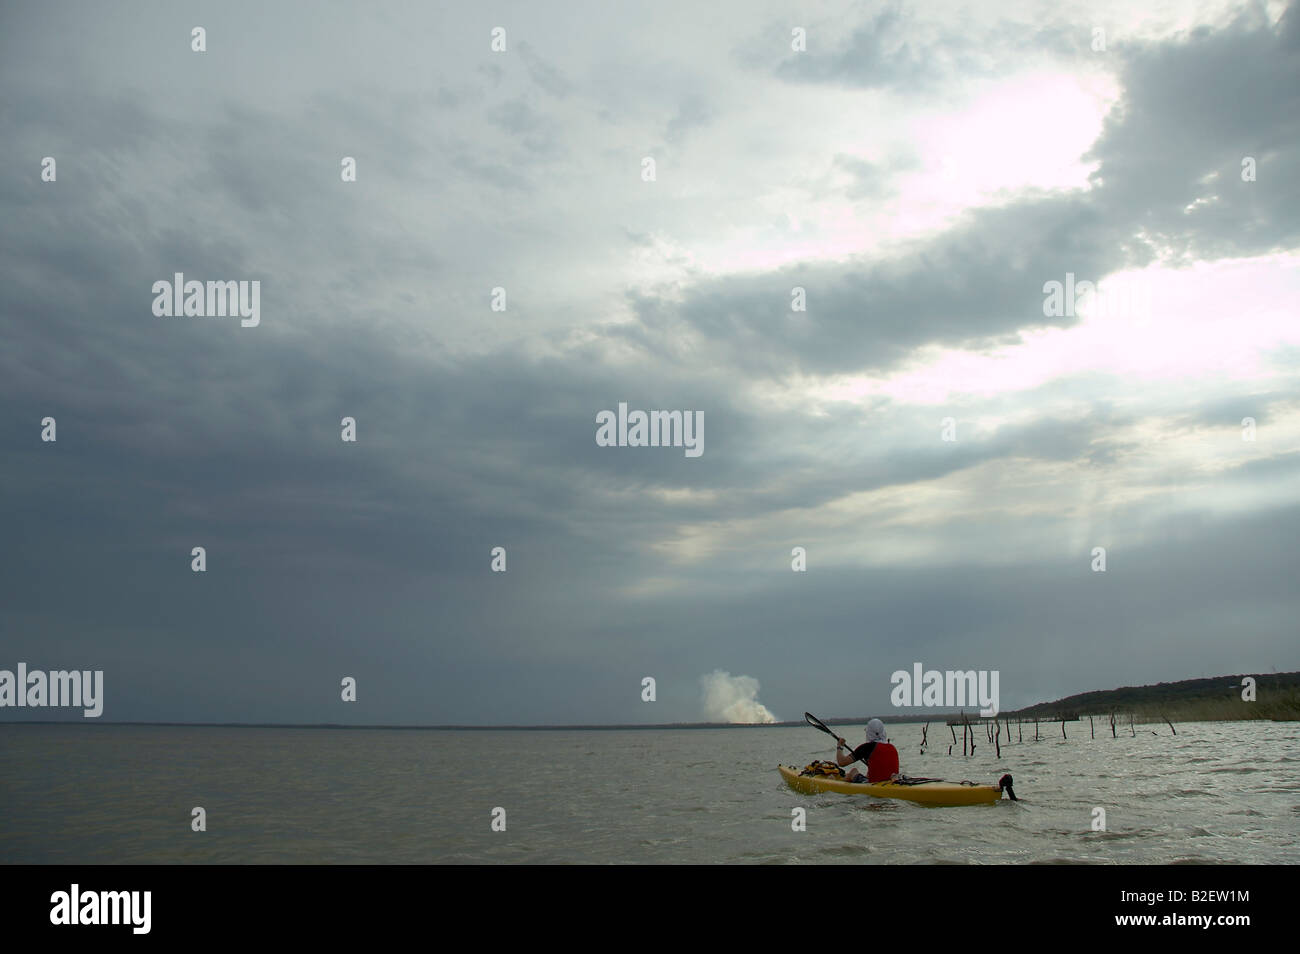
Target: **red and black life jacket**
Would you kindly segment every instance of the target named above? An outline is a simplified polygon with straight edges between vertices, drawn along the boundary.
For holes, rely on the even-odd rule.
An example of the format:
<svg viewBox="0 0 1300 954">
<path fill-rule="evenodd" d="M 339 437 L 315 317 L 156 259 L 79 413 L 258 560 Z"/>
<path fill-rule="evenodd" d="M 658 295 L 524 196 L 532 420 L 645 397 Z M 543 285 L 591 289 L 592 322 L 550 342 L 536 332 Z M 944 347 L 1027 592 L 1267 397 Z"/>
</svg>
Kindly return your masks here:
<svg viewBox="0 0 1300 954">
<path fill-rule="evenodd" d="M 867 766 L 867 774 L 869 782 L 887 781 L 900 771 L 898 751 L 891 743 L 876 743 L 868 759 Z"/>
<path fill-rule="evenodd" d="M 893 775 L 899 773 L 899 756 L 896 748 L 888 742 L 869 742 L 859 746 L 853 754 L 866 765 L 866 774 L 869 782 L 889 781 Z"/>
</svg>

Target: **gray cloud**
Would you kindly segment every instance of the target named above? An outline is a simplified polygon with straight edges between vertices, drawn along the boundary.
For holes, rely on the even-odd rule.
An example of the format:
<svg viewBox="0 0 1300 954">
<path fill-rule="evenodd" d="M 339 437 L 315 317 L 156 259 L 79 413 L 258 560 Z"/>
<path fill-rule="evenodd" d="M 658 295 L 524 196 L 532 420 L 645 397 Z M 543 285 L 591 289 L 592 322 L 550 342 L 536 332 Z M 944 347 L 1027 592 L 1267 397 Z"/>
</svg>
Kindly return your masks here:
<svg viewBox="0 0 1300 954">
<path fill-rule="evenodd" d="M 963 21 L 960 25 L 926 20 L 915 7 L 897 1 L 886 4 L 856 25 L 845 28 L 843 16 L 834 16 L 809 28 L 808 50 L 788 53 L 775 67 L 776 76 L 790 82 L 827 84 L 886 91 L 901 96 L 932 95 L 957 77 L 964 81 L 999 75 L 1027 55 L 1052 56 L 1058 59 L 1086 55 L 1091 37 L 1090 26 L 1057 22 L 1025 24 L 1004 20 L 995 23 Z M 744 60 L 754 66 L 766 61 L 766 50 L 756 40 L 748 46 Z M 774 26 L 763 35 L 778 34 L 789 27 Z"/>
<path fill-rule="evenodd" d="M 560 70 L 548 63 L 534 48 L 528 41 L 521 41 L 516 48 L 527 69 L 530 76 L 539 88 L 555 97 L 564 98 L 571 94 L 572 86 Z"/>
<path fill-rule="evenodd" d="M 981 211 L 905 258 L 883 262 L 790 266 L 777 273 L 716 279 L 693 285 L 680 306 L 640 293 L 631 298 L 642 327 L 614 329 L 653 353 L 676 334 L 677 323 L 708 340 L 710 350 L 752 373 L 778 375 L 790 368 L 814 372 L 886 369 L 918 346 L 926 343 L 971 344 L 993 340 L 1025 327 L 1073 324 L 1074 318 L 1045 318 L 1043 284 L 1048 279 L 1064 280 L 1067 271 L 1102 277 L 1124 264 L 1112 243 L 1116 227 L 1100 219 L 1084 199 L 1026 199 L 1003 208 Z M 807 321 L 795 322 L 790 307 L 792 287 L 808 289 Z"/>
<path fill-rule="evenodd" d="M 706 126 L 714 113 L 697 95 L 690 95 L 680 104 L 675 114 L 668 124 L 664 134 L 665 140 L 671 145 L 679 145 L 690 130 Z"/>
<path fill-rule="evenodd" d="M 1269 29 L 1259 9 L 1247 7 L 1223 29 L 1198 31 L 1182 43 L 1150 45 L 1126 51 L 1122 79 L 1126 96 L 1087 158 L 1100 161 L 1094 176 L 1099 211 L 1143 231 L 1187 258 L 1220 258 L 1294 247 L 1300 230 L 1300 62 L 1294 54 L 1300 34 L 1300 19 L 1294 6 L 1287 10 L 1276 30 Z M 1242 160 L 1249 155 L 1257 160 L 1257 182 L 1242 181 Z M 1213 200 L 1189 212 L 1196 200 Z"/>
<path fill-rule="evenodd" d="M 1296 14 L 1291 9 L 1275 34 L 1253 13 L 1245 13 L 1221 31 L 1204 31 L 1185 42 L 1130 49 L 1122 76 L 1126 95 L 1087 158 L 1099 161 L 1092 190 L 1083 194 L 1029 196 L 998 207 L 980 209 L 901 259 L 787 267 L 780 272 L 703 281 L 690 286 L 680 306 L 640 292 L 631 299 L 643 327 L 617 330 L 653 354 L 682 328 L 703 336 L 710 349 L 751 373 L 780 375 L 790 368 L 820 373 L 888 369 L 920 344 L 975 345 L 1027 328 L 1074 321 L 1044 318 L 1042 284 L 1071 272 L 1097 280 L 1122 269 L 1146 267 L 1162 252 L 1209 259 L 1294 247 L 1300 234 L 1300 169 L 1293 168 L 1300 153 L 1300 61 L 1287 53 L 1294 42 Z M 835 161 L 858 178 L 857 193 L 867 192 L 875 169 L 861 160 L 841 156 Z M 789 289 L 797 285 L 809 288 L 806 321 L 792 321 Z M 1261 182 L 1241 182 L 1241 157 L 1259 152 Z M 1185 212 L 1187 205 L 1212 194 L 1218 198 L 1205 211 Z M 878 16 L 887 27 L 902 15 L 893 7 Z M 1196 184 L 1210 173 L 1220 177 L 1214 186 Z M 1234 72 L 1229 64 L 1251 64 Z"/>
</svg>

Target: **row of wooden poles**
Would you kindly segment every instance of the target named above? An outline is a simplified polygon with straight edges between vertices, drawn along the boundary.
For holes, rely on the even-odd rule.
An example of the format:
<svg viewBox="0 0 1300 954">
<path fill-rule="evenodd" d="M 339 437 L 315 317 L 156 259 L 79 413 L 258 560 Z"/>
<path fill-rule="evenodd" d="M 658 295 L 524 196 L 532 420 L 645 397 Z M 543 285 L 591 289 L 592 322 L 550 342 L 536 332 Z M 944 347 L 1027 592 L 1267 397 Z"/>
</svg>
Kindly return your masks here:
<svg viewBox="0 0 1300 954">
<path fill-rule="evenodd" d="M 995 746 L 996 757 L 1000 758 L 1000 747 L 1002 731 L 1005 725 L 1009 745 L 1011 743 L 1011 718 L 978 719 L 975 725 L 963 714 L 959 719 L 946 723 L 952 733 L 952 742 L 948 748 L 948 754 L 952 756 L 957 740 L 955 729 L 956 725 L 963 725 L 962 756 L 973 755 L 976 747 L 976 724 L 984 726 L 987 741 Z M 1079 716 L 1062 716 L 1042 721 L 1047 722 L 1060 722 L 1063 739 L 1067 739 L 1066 721 L 1079 721 Z M 1023 742 L 1023 727 L 1027 719 L 1017 717 L 1016 722 L 1018 741 Z M 921 753 L 924 754 L 928 741 L 929 721 L 923 728 Z M 1113 737 L 1117 737 L 1117 720 L 1115 712 L 1108 718 Z M 1039 741 L 1039 717 L 1033 716 L 1034 741 Z M 1095 739 L 1095 726 L 1093 717 L 1089 715 L 1090 736 Z M 1136 736 L 1133 714 L 1129 712 L 1129 725 L 1132 735 Z M 1165 719 L 1174 735 L 1178 734 L 1171 721 Z"/>
</svg>

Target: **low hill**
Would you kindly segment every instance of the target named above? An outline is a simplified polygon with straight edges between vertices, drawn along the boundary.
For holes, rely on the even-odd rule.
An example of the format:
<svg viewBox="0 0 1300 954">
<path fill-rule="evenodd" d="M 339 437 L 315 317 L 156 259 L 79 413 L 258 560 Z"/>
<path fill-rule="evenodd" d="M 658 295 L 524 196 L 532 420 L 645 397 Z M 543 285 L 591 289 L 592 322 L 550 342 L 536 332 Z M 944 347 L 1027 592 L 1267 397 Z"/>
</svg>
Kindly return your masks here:
<svg viewBox="0 0 1300 954">
<path fill-rule="evenodd" d="M 1063 714 L 1069 716 L 1134 716 L 1137 721 L 1192 721 L 1261 719 L 1282 720 L 1300 720 L 1300 672 L 1231 675 L 1087 692 L 1001 714 L 1008 718 L 1054 718 Z M 1242 700 L 1243 681 L 1248 678 L 1256 679 L 1255 702 Z"/>
</svg>

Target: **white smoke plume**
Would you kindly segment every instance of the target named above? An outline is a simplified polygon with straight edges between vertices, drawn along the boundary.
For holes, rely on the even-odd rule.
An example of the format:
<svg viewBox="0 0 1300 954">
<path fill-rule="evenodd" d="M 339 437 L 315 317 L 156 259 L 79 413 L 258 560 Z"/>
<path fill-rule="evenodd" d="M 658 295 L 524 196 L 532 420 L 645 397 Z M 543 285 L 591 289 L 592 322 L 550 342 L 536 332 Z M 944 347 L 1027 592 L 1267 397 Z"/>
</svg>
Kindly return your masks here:
<svg viewBox="0 0 1300 954">
<path fill-rule="evenodd" d="M 709 721 L 748 724 L 778 722 L 776 716 L 756 699 L 760 686 L 758 679 L 748 676 L 733 676 L 726 671 L 716 670 L 711 673 L 701 677 L 706 717 Z"/>
</svg>

